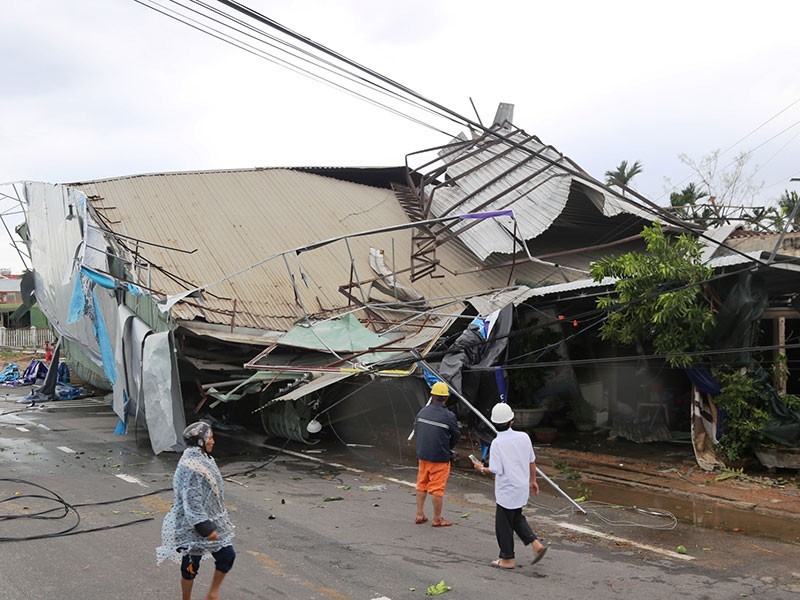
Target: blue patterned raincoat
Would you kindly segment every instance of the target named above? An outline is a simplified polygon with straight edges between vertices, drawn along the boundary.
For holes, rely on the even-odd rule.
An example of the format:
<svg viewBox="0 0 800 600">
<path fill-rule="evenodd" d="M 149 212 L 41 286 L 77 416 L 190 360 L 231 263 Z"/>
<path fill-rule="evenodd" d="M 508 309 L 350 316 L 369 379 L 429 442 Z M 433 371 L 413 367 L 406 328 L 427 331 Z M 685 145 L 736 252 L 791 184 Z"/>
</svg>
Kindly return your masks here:
<svg viewBox="0 0 800 600">
<path fill-rule="evenodd" d="M 167 558 L 179 563 L 185 554 L 207 556 L 211 553 L 231 544 L 235 529 L 224 506 L 224 490 L 222 476 L 213 458 L 204 453 L 199 447 L 189 447 L 183 453 L 173 476 L 174 502 L 172 507 L 165 517 L 162 528 L 162 546 L 156 549 L 158 565 Z M 206 521 L 211 521 L 220 539 L 212 541 L 201 536 L 193 526 Z"/>
</svg>

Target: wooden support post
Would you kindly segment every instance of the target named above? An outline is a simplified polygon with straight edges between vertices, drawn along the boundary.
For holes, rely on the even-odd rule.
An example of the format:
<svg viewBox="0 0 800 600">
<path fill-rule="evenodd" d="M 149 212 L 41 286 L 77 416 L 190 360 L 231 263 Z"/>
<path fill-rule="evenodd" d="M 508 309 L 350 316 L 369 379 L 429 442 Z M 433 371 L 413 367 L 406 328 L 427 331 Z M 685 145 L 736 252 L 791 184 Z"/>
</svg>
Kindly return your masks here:
<svg viewBox="0 0 800 600">
<path fill-rule="evenodd" d="M 780 394 L 786 394 L 787 390 L 787 383 L 788 375 L 785 344 L 786 344 L 786 317 L 779 317 L 773 320 L 775 343 L 781 347 L 774 351 L 775 363 L 776 367 L 774 371 L 774 383 L 776 391 Z"/>
</svg>

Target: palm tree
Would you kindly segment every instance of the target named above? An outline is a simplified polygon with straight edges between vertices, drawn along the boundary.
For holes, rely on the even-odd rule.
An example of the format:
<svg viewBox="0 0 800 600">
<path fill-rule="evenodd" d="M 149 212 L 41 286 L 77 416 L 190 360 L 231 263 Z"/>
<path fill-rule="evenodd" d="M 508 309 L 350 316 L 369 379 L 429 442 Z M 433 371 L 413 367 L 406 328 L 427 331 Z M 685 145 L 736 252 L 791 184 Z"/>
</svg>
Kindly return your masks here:
<svg viewBox="0 0 800 600">
<path fill-rule="evenodd" d="M 708 193 L 704 190 L 700 189 L 694 182 L 687 184 L 680 192 L 672 192 L 670 195 L 670 203 L 672 207 L 680 207 L 688 205 L 693 205 L 703 198 L 707 197 Z"/>
<path fill-rule="evenodd" d="M 705 228 L 711 223 L 708 219 L 714 216 L 713 208 L 708 206 L 698 207 L 696 205 L 701 199 L 709 197 L 707 192 L 692 182 L 685 186 L 682 190 L 670 193 L 670 204 L 675 214 L 680 218 L 692 221 Z M 714 198 L 709 198 L 710 202 L 713 204 Z"/>
<path fill-rule="evenodd" d="M 643 171 L 643 165 L 637 160 L 628 169 L 628 161 L 623 160 L 615 170 L 606 171 L 605 176 L 609 185 L 620 184 L 627 186 L 631 179 Z"/>
<path fill-rule="evenodd" d="M 783 230 L 785 227 L 787 231 L 797 231 L 800 227 L 800 214 L 791 215 L 800 200 L 800 197 L 796 191 L 785 190 L 778 201 L 778 210 L 779 216 L 776 223 L 776 228 Z M 787 224 L 790 216 L 793 216 L 792 222 Z"/>
</svg>

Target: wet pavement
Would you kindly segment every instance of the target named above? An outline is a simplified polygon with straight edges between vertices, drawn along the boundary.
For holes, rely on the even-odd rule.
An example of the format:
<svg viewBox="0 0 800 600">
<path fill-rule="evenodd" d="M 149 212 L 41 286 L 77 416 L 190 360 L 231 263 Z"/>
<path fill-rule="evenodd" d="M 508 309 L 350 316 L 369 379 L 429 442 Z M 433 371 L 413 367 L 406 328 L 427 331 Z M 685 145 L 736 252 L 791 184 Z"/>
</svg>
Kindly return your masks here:
<svg viewBox="0 0 800 600">
<path fill-rule="evenodd" d="M 764 470 L 704 472 L 696 465 L 690 445 L 668 443 L 640 445 L 602 440 L 602 436 L 595 436 L 595 445 L 601 445 L 590 452 L 562 447 L 539 448 L 540 466 L 551 471 L 557 471 L 567 478 L 576 473 L 580 473 L 580 481 L 591 490 L 591 500 L 651 507 L 672 512 L 680 520 L 698 527 L 718 529 L 800 543 L 800 480 L 796 471 L 788 470 L 773 474 Z M 578 491 L 580 486 L 566 484 Z"/>
<path fill-rule="evenodd" d="M 757 597 L 772 600 L 800 597 L 800 570 L 797 566 L 796 513 L 784 506 L 795 506 L 796 487 L 773 488 L 749 481 L 729 480 L 717 482 L 686 461 L 685 447 L 662 451 L 660 461 L 624 456 L 626 448 L 603 454 L 594 449 L 537 447 L 540 467 L 574 497 L 583 497 L 587 515 L 578 515 L 543 483 L 541 494 L 532 500 L 528 513 L 537 532 L 552 548 L 544 562 L 503 574 L 486 567 L 494 556 L 492 483 L 468 468 L 466 456 L 476 449 L 465 439 L 448 486 L 444 515 L 457 524 L 445 532 L 413 525 L 415 461 L 404 427 L 357 437 L 343 427 L 335 431 L 324 430 L 319 445 L 309 446 L 267 438 L 258 432 L 218 432 L 217 459 L 227 478 L 226 493 L 239 533 L 240 557 L 226 597 L 334 598 L 423 598 L 425 586 L 443 579 L 456 586 L 447 598 L 514 597 L 535 585 L 536 594 L 570 599 L 597 598 L 726 598 Z M 0 410 L 22 412 L 0 415 L 0 464 L 3 475 L 43 484 L 75 503 L 147 493 L 169 486 L 177 454 L 152 455 L 145 432 L 134 427 L 126 436 L 113 436 L 116 418 L 100 398 L 53 404 L 44 410 L 26 411 L 19 405 L 0 401 Z M 6 545 L 0 556 L 0 600 L 36 598 L 175 597 L 173 570 L 152 567 L 152 551 L 172 495 L 168 491 L 114 505 L 81 509 L 81 527 L 99 527 L 144 519 L 148 521 L 96 534 Z M 50 523 L 7 523 L 3 535 L 47 531 Z M 0 483 L 3 498 L 24 488 Z M 19 511 L 36 509 L 26 503 Z"/>
</svg>

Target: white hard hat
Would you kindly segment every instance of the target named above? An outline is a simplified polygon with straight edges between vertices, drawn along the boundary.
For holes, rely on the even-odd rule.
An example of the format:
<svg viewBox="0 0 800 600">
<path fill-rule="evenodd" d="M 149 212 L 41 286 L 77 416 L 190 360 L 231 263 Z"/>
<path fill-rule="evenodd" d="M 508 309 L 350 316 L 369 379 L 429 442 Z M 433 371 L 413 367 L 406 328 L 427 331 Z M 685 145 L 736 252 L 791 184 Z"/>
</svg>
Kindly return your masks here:
<svg viewBox="0 0 800 600">
<path fill-rule="evenodd" d="M 498 424 L 503 424 L 509 422 L 514 418 L 514 414 L 510 406 L 505 403 L 498 403 L 493 408 L 491 412 L 491 422 Z"/>
</svg>

